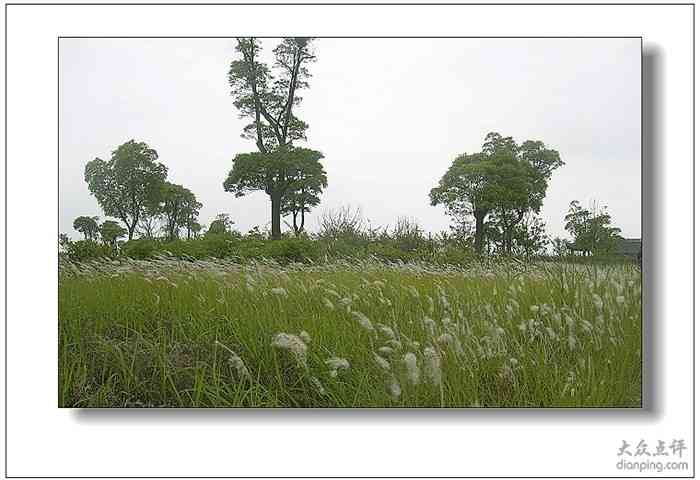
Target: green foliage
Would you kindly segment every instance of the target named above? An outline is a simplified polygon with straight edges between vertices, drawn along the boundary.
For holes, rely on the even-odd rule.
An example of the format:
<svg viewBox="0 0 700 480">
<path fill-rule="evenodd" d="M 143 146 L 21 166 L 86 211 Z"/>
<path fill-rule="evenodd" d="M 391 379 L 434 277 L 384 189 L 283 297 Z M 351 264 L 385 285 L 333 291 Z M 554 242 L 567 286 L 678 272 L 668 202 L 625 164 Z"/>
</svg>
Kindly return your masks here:
<svg viewBox="0 0 700 480">
<path fill-rule="evenodd" d="M 191 232 L 202 205 L 197 200 L 194 194 L 188 189 L 182 186 L 165 181 L 161 188 L 161 204 L 160 211 L 165 219 L 165 229 L 167 234 L 167 238 L 171 240 L 178 238 L 180 229 L 184 228 L 188 230 L 188 237 L 191 237 Z"/>
<path fill-rule="evenodd" d="M 613 226 L 611 217 L 606 207 L 599 208 L 595 202 L 590 210 L 582 207 L 578 201 L 574 200 L 570 204 L 569 211 L 565 217 L 565 228 L 571 235 L 574 241 L 569 244 L 570 250 L 583 252 L 584 255 L 607 255 L 612 254 L 621 238 L 619 228 Z"/>
<path fill-rule="evenodd" d="M 308 125 L 294 115 L 293 108 L 302 101 L 297 91 L 308 87 L 309 72 L 306 66 L 315 60 L 311 38 L 285 38 L 274 50 L 276 77 L 268 66 L 259 60 L 260 46 L 257 38 L 237 38 L 236 51 L 243 57 L 232 61 L 229 73 L 229 80 L 235 105 L 242 117 L 253 121 L 245 127 L 242 137 L 255 140 L 259 152 L 236 155 L 233 160 L 233 166 L 224 184 L 224 190 L 241 196 L 251 191 L 264 191 L 271 197 L 272 239 L 281 239 L 281 215 L 292 214 L 295 234 L 299 234 L 304 228 L 304 215 L 313 206 L 318 204 L 318 196 L 327 183 L 325 173 L 319 161 L 322 157 L 321 153 L 311 150 L 293 148 L 292 143 L 296 140 L 305 140 L 305 132 Z"/>
<path fill-rule="evenodd" d="M 227 213 L 219 213 L 216 217 L 211 223 L 207 232 L 207 235 L 214 234 L 222 234 L 229 233 L 232 229 L 234 222 L 230 219 L 230 215 Z"/>
<path fill-rule="evenodd" d="M 124 243 L 121 247 L 121 254 L 129 258 L 142 260 L 141 259 L 153 258 L 161 251 L 161 243 L 155 240 L 147 238 L 142 238 L 140 239 L 130 240 Z"/>
<path fill-rule="evenodd" d="M 223 185 L 225 191 L 233 193 L 238 197 L 243 196 L 252 191 L 263 191 L 270 196 L 272 207 L 272 237 L 276 239 L 281 238 L 280 218 L 282 213 L 284 199 L 289 194 L 313 187 L 319 189 L 327 185 L 326 174 L 320 162 L 323 156 L 320 152 L 303 148 L 283 147 L 269 153 L 254 152 L 235 155 L 233 165 Z"/>
<path fill-rule="evenodd" d="M 305 238 L 284 238 L 277 241 L 266 241 L 262 250 L 262 257 L 273 259 L 283 264 L 292 262 L 301 263 L 305 263 L 314 262 L 320 258 L 321 254 L 321 247 L 319 243 Z"/>
<path fill-rule="evenodd" d="M 557 151 L 545 148 L 542 142 L 529 140 L 518 146 L 512 138 L 493 133 L 488 133 L 481 153 L 463 154 L 457 157 L 436 187 L 432 189 L 429 196 L 432 205 L 444 205 L 449 215 L 460 225 L 466 225 L 466 217 L 473 216 L 475 220 L 474 245 L 477 251 L 482 252 L 487 229 L 500 237 L 502 250 L 508 254 L 512 253 L 516 228 L 528 212 L 538 213 L 541 207 L 552 172 L 563 164 Z"/>
<path fill-rule="evenodd" d="M 101 225 L 99 229 L 101 238 L 104 243 L 110 245 L 114 248 L 116 248 L 118 239 L 124 237 L 128 232 L 115 221 L 107 220 Z"/>
<path fill-rule="evenodd" d="M 85 168 L 85 180 L 92 195 L 94 195 L 106 215 L 117 218 L 123 222 L 127 228 L 128 236 L 131 240 L 141 218 L 148 214 L 159 202 L 162 185 L 167 175 L 167 167 L 156 161 L 158 157 L 157 152 L 144 143 L 131 140 L 119 146 L 113 153 L 110 160 L 106 162 L 98 158 L 88 163 Z"/>
<path fill-rule="evenodd" d="M 312 38 L 284 38 L 274 51 L 276 77 L 272 69 L 260 60 L 261 47 L 257 38 L 250 38 L 237 38 L 236 52 L 241 55 L 231 63 L 228 77 L 235 106 L 239 111 L 241 118 L 246 118 L 252 121 L 244 129 L 242 137 L 255 141 L 260 152 L 265 153 L 290 144 L 295 140 L 305 139 L 305 133 L 308 125 L 294 115 L 293 110 L 301 101 L 298 91 L 307 88 L 310 75 L 307 65 L 316 59 L 312 49 Z"/>
<path fill-rule="evenodd" d="M 84 235 L 84 239 L 94 241 L 98 239 L 99 233 L 99 224 L 98 226 L 99 217 L 78 216 L 73 223 L 73 228 Z"/>
<path fill-rule="evenodd" d="M 76 241 L 70 241 L 64 244 L 65 254 L 70 261 L 81 262 L 103 258 L 113 258 L 116 254 L 115 250 L 107 245 L 98 243 L 91 240 L 80 240 Z"/>
</svg>

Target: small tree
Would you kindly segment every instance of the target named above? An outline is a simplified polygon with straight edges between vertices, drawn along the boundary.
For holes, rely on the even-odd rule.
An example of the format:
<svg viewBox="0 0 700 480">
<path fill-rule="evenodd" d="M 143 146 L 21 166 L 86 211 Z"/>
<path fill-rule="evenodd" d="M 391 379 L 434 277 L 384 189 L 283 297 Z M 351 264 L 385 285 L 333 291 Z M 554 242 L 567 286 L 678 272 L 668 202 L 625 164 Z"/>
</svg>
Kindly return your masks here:
<svg viewBox="0 0 700 480">
<path fill-rule="evenodd" d="M 565 217 L 565 229 L 571 234 L 573 241 L 570 245 L 571 250 L 580 251 L 585 255 L 610 254 L 621 239 L 619 228 L 612 226 L 612 221 L 606 207 L 599 208 L 597 202 L 593 202 L 591 209 L 584 209 L 576 199 L 575 200 L 570 203 L 569 211 Z"/>
<path fill-rule="evenodd" d="M 98 226 L 99 217 L 95 216 L 93 217 L 83 216 L 79 216 L 74 220 L 73 224 L 73 228 L 77 231 L 83 234 L 85 240 L 94 241 L 98 238 L 99 234 L 99 224 Z"/>
<path fill-rule="evenodd" d="M 230 218 L 230 215 L 227 213 L 219 213 L 215 218 L 210 225 L 207 233 L 212 234 L 221 234 L 228 233 L 231 229 L 234 223 Z"/>
<path fill-rule="evenodd" d="M 117 240 L 123 237 L 127 234 L 127 230 L 126 230 L 116 222 L 111 220 L 106 220 L 100 227 L 100 235 L 104 244 L 109 245 L 115 250 L 117 246 Z"/>
<path fill-rule="evenodd" d="M 119 146 L 113 153 L 110 160 L 106 162 L 98 158 L 88 163 L 85 168 L 85 180 L 90 191 L 96 198 L 106 215 L 120 219 L 126 225 L 129 241 L 133 238 L 138 222 L 159 204 L 161 188 L 167 174 L 167 167 L 156 161 L 158 157 L 157 152 L 144 143 L 131 140 Z"/>
<path fill-rule="evenodd" d="M 327 187 L 327 178 L 320 162 L 311 155 L 308 155 L 300 160 L 301 168 L 297 168 L 295 173 L 296 177 L 288 193 L 283 196 L 281 207 L 281 216 L 292 215 L 292 227 L 296 236 L 300 235 L 304 230 L 305 226 L 305 214 L 310 212 L 311 208 L 320 204 L 320 195 L 323 189 Z"/>
<path fill-rule="evenodd" d="M 162 199 L 161 210 L 165 222 L 164 226 L 168 240 L 178 239 L 180 228 L 188 228 L 188 239 L 191 228 L 196 219 L 202 206 L 196 199 L 195 195 L 188 189 L 180 185 L 174 184 L 169 182 L 165 182 L 162 187 L 161 198 Z"/>
</svg>

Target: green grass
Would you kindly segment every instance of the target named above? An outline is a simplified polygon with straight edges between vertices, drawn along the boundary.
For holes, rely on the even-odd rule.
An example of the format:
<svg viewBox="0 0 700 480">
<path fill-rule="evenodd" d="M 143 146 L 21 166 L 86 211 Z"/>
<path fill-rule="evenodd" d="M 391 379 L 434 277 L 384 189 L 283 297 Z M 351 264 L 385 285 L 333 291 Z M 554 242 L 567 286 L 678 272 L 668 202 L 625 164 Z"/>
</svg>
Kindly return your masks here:
<svg viewBox="0 0 700 480">
<path fill-rule="evenodd" d="M 590 266 L 555 263 L 522 264 L 518 263 L 479 264 L 463 269 L 412 264 L 387 265 L 376 262 L 336 262 L 332 264 L 279 266 L 265 262 L 243 265 L 221 261 L 186 262 L 162 259 L 151 261 L 64 263 L 60 266 L 59 297 L 59 407 L 629 407 L 641 407 L 641 277 L 636 266 Z M 304 355 L 271 346 L 277 333 L 307 336 Z M 420 372 L 419 382 L 411 382 L 403 359 L 407 353 L 414 353 Z M 325 362 L 332 357 L 347 359 L 351 368 L 334 373 Z M 431 376 L 425 348 L 434 348 L 440 369 Z M 372 331 L 361 326 L 359 311 L 372 323 Z M 385 370 L 375 356 L 383 354 L 390 367 Z M 235 357 L 240 358 L 248 373 L 241 371 Z"/>
</svg>

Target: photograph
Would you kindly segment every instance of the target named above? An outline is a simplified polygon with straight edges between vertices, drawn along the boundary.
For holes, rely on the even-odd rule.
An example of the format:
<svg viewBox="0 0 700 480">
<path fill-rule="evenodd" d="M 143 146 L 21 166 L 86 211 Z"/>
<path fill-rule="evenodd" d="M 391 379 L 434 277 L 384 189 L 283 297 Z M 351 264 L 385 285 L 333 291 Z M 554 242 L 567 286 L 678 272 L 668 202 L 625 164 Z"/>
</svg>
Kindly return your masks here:
<svg viewBox="0 0 700 480">
<path fill-rule="evenodd" d="M 642 38 L 634 37 L 63 37 L 58 40 L 58 408 L 105 408 L 556 409 L 643 409 L 642 202 Z"/>
</svg>

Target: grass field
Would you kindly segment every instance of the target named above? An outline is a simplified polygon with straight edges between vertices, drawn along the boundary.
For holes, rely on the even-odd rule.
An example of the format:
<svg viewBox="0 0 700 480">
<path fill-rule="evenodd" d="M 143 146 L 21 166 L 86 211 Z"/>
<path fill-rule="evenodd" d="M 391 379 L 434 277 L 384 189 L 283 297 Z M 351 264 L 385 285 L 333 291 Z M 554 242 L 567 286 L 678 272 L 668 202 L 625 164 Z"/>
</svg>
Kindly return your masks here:
<svg viewBox="0 0 700 480">
<path fill-rule="evenodd" d="M 641 275 L 633 265 L 590 266 L 555 263 L 524 264 L 517 262 L 482 264 L 462 269 L 409 264 L 390 265 L 369 261 L 312 265 L 238 264 L 221 261 L 188 262 L 163 259 L 151 261 L 123 261 L 61 264 L 59 276 L 59 406 L 70 407 L 639 407 L 641 403 Z"/>
</svg>

